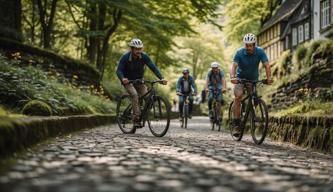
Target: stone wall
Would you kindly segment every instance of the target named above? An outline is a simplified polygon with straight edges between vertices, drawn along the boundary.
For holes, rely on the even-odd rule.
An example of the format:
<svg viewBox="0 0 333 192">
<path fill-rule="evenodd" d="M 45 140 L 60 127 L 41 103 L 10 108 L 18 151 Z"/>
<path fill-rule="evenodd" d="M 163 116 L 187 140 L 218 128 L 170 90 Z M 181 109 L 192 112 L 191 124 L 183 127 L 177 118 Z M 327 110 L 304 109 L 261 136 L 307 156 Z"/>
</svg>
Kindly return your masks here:
<svg viewBox="0 0 333 192">
<path fill-rule="evenodd" d="M 71 58 L 59 55 L 53 52 L 41 49 L 14 41 L 3 38 L 0 38 L 0 50 L 2 50 L 7 57 L 12 58 L 14 53 L 19 53 L 19 58 L 21 65 L 26 65 L 30 64 L 34 66 L 38 66 L 40 67 L 49 73 L 53 74 L 57 74 L 62 76 L 74 83 L 80 85 L 88 86 L 91 85 L 99 86 L 100 79 L 100 75 L 98 71 L 93 67 L 86 63 L 83 63 L 80 61 L 75 60 Z"/>
<path fill-rule="evenodd" d="M 288 83 L 279 87 L 276 92 L 272 94 L 272 107 L 276 109 L 280 109 L 285 108 L 303 99 L 314 99 L 324 101 L 332 101 L 333 99 L 332 87 L 333 83 L 333 56 L 329 55 L 323 56 L 318 53 L 313 56 L 314 61 L 312 66 L 310 68 L 308 73 L 302 75 L 296 80 Z"/>
<path fill-rule="evenodd" d="M 270 117 L 270 121 L 268 135 L 272 139 L 281 141 L 286 142 L 291 142 L 295 144 L 314 149 L 317 149 L 333 153 L 333 117 L 312 117 L 294 116 L 290 117 L 284 116 L 286 117 Z"/>
</svg>

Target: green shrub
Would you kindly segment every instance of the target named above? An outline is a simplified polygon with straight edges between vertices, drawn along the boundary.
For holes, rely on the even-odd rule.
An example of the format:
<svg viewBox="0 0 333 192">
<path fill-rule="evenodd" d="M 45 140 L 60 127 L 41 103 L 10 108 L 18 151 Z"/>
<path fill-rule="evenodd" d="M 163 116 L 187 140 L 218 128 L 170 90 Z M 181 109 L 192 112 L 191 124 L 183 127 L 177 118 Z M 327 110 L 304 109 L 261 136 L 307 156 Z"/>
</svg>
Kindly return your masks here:
<svg viewBox="0 0 333 192">
<path fill-rule="evenodd" d="M 290 50 L 286 50 L 288 51 L 284 51 L 281 55 L 281 56 L 278 60 L 276 64 L 276 66 L 274 70 L 273 74 L 278 75 L 276 76 L 280 77 L 286 74 L 287 72 L 288 66 L 289 68 L 288 64 L 288 60 L 290 56 Z"/>
<path fill-rule="evenodd" d="M 34 116 L 48 116 L 52 115 L 52 110 L 50 106 L 46 103 L 42 101 L 36 100 L 32 100 L 25 104 L 22 110 L 22 114 Z"/>
<path fill-rule="evenodd" d="M 299 46 L 298 47 L 295 51 L 293 55 L 292 62 L 293 60 L 293 63 L 297 70 L 301 70 L 305 65 L 305 63 L 304 59 L 307 53 L 307 47 L 306 45 L 308 44 L 303 44 Z"/>
<path fill-rule="evenodd" d="M 115 108 L 115 104 L 113 103 L 99 92 L 98 92 L 96 87 L 80 87 L 74 86 L 65 79 L 63 78 L 59 78 L 56 74 L 52 76 L 47 75 L 47 73 L 40 69 L 28 65 L 26 66 L 18 65 L 18 61 L 13 60 L 9 60 L 0 54 L 0 97 L 5 106 L 8 106 L 12 108 L 19 106 L 22 101 L 35 100 L 40 100 L 49 104 L 52 110 L 52 114 L 59 115 L 87 114 L 96 113 L 112 113 Z"/>
<path fill-rule="evenodd" d="M 322 56 L 327 55 L 325 56 L 332 55 L 333 55 L 333 40 L 323 40 L 318 49 L 318 52 L 321 53 Z"/>
<path fill-rule="evenodd" d="M 0 106 L 0 116 L 4 116 L 8 115 L 8 112 Z"/>
</svg>

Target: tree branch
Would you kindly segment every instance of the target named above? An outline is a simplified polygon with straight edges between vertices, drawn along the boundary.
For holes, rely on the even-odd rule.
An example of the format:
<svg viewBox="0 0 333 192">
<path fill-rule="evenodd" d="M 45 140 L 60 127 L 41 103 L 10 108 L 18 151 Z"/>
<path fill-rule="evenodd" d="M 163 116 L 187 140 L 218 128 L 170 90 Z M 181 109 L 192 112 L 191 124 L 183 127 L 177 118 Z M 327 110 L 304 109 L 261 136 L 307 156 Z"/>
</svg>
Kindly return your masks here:
<svg viewBox="0 0 333 192">
<path fill-rule="evenodd" d="M 69 2 L 67 1 L 69 0 L 65 0 L 66 3 L 68 7 L 69 12 L 74 22 L 81 31 L 82 29 L 82 28 L 77 20 L 76 20 L 72 10 Z"/>
</svg>

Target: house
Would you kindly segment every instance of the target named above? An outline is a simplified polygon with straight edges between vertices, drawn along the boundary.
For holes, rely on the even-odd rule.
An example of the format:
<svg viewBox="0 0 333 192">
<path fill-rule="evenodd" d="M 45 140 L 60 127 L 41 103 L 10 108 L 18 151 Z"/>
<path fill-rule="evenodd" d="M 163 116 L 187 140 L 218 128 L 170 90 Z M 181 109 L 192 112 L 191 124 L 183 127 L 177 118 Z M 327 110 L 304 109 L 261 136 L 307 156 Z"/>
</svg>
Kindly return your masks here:
<svg viewBox="0 0 333 192">
<path fill-rule="evenodd" d="M 259 42 L 259 46 L 265 49 L 266 52 L 272 62 L 273 66 L 282 53 L 282 52 L 289 49 L 294 50 L 298 45 L 310 40 L 313 38 L 312 31 L 311 23 L 312 19 L 311 14 L 311 0 L 284 0 L 276 12 L 263 26 L 258 36 Z"/>
<path fill-rule="evenodd" d="M 312 8 L 313 18 L 313 31 L 314 39 L 325 38 L 333 38 L 333 0 L 312 0 L 312 4 L 313 10 Z"/>
</svg>

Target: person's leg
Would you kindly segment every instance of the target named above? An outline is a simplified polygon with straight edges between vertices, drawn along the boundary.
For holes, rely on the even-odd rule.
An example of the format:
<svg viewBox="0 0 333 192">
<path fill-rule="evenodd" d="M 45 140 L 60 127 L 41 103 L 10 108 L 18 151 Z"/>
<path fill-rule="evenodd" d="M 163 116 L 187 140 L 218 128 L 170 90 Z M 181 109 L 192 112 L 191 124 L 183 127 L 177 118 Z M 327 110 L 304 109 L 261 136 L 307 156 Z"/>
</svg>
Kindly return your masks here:
<svg viewBox="0 0 333 192">
<path fill-rule="evenodd" d="M 212 118 L 212 106 L 213 100 L 214 98 L 212 97 L 214 97 L 213 92 L 214 91 L 209 91 L 208 98 L 208 103 L 209 117 Z"/>
<path fill-rule="evenodd" d="M 233 135 L 238 136 L 240 132 L 239 127 L 241 122 L 240 118 L 241 108 L 241 101 L 243 93 L 243 85 L 239 84 L 236 84 L 234 88 L 234 95 L 235 95 L 233 111 L 234 115 L 233 124 L 237 129 L 236 133 Z"/>
<path fill-rule="evenodd" d="M 132 102 L 132 107 L 133 113 L 132 117 L 134 122 L 135 122 L 139 119 L 140 115 L 139 101 L 139 97 L 137 91 L 132 84 L 128 84 L 123 86 L 125 87 L 125 88 L 129 94 L 131 98 Z"/>
<path fill-rule="evenodd" d="M 145 94 L 147 93 L 147 86 L 146 88 L 145 84 L 137 84 L 134 86 L 137 91 L 137 92 L 139 96 L 140 97 L 141 97 Z"/>
<path fill-rule="evenodd" d="M 181 118 L 183 114 L 183 110 L 184 100 L 184 96 L 180 95 L 179 98 L 179 117 Z"/>
<path fill-rule="evenodd" d="M 233 111 L 235 120 L 236 119 L 240 119 L 240 111 L 241 101 L 243 93 L 243 86 L 240 84 L 236 84 L 234 87 L 234 93 L 235 97 L 234 102 L 234 106 Z"/>
<path fill-rule="evenodd" d="M 188 100 L 189 98 L 189 117 L 191 118 L 192 117 L 193 105 L 193 95 L 191 94 L 189 94 L 188 98 L 189 96 Z"/>
<path fill-rule="evenodd" d="M 223 97 L 222 92 L 219 92 L 217 96 L 217 101 L 219 105 L 219 108 L 218 115 L 221 121 L 221 114 L 223 111 L 222 112 L 223 102 Z"/>
</svg>

